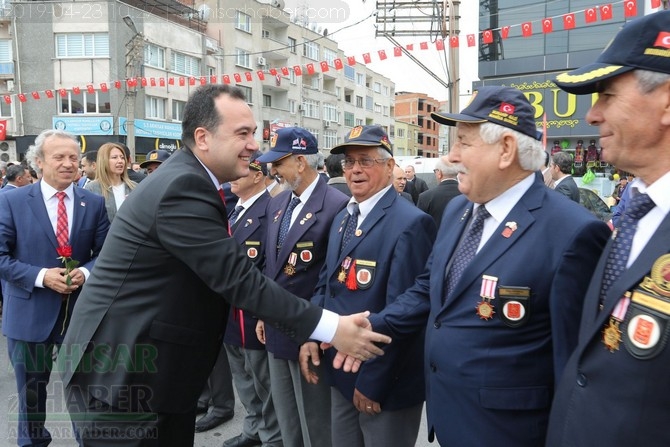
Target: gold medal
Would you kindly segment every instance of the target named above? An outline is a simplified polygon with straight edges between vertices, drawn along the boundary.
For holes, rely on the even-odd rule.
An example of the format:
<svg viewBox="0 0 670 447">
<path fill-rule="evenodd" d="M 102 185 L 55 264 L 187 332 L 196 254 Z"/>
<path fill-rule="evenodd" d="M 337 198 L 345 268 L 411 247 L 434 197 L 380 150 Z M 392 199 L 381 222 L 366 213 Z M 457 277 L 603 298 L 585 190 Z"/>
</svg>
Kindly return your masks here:
<svg viewBox="0 0 670 447">
<path fill-rule="evenodd" d="M 339 273 L 337 278 L 338 282 L 343 283 L 345 282 L 346 276 L 346 272 L 344 268 L 342 268 Z"/>
<path fill-rule="evenodd" d="M 294 275 L 296 271 L 294 266 L 290 264 L 287 264 L 284 268 L 284 273 L 288 276 L 292 276 Z"/>
<path fill-rule="evenodd" d="M 611 317 L 609 321 L 609 325 L 606 326 L 602 332 L 603 334 L 603 342 L 606 348 L 611 352 L 618 350 L 622 338 L 621 335 L 621 331 L 619 327 L 620 323 L 615 317 Z"/>
<path fill-rule="evenodd" d="M 488 320 L 492 318 L 495 313 L 493 305 L 489 301 L 485 299 L 485 300 L 479 302 L 476 307 L 476 312 L 479 317 L 484 320 Z"/>
</svg>

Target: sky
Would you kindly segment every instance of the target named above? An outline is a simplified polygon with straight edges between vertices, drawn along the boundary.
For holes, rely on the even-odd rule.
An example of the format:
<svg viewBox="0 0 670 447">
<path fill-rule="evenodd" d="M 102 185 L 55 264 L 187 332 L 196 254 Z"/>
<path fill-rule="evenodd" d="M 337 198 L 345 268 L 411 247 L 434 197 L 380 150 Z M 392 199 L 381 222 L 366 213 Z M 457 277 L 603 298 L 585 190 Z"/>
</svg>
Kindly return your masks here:
<svg viewBox="0 0 670 447">
<path fill-rule="evenodd" d="M 391 79 L 395 84 L 396 92 L 403 91 L 425 93 L 438 100 L 447 100 L 449 95 L 447 88 L 433 78 L 406 56 L 394 57 L 393 49 L 395 45 L 383 37 L 375 37 L 376 18 L 372 15 L 376 12 L 376 2 L 372 0 L 284 0 L 286 5 L 285 11 L 303 11 L 320 27 L 328 29 L 329 37 L 335 41 L 347 56 L 356 56 L 357 61 L 362 62 L 364 53 L 370 53 L 372 58 L 369 68 Z M 478 28 L 478 2 L 465 0 L 461 2 L 459 9 L 460 17 L 459 26 L 461 42 L 459 48 L 459 89 L 461 98 L 470 96 L 472 82 L 477 80 L 477 47 L 466 47 L 465 42 L 465 34 L 476 33 Z M 446 55 L 449 41 L 445 41 L 445 51 L 438 51 L 428 35 L 415 36 L 399 37 L 395 39 L 402 45 L 413 43 L 415 50 L 411 53 L 441 79 L 447 81 Z M 426 29 L 426 24 L 404 24 L 402 30 Z M 430 14 L 429 10 L 412 9 L 411 15 Z M 384 50 L 388 58 L 383 61 L 379 59 L 378 50 Z M 427 50 L 419 50 L 420 42 L 429 42 Z M 404 15 L 410 13 L 403 10 Z M 430 2 L 420 0 L 425 4 Z"/>
</svg>

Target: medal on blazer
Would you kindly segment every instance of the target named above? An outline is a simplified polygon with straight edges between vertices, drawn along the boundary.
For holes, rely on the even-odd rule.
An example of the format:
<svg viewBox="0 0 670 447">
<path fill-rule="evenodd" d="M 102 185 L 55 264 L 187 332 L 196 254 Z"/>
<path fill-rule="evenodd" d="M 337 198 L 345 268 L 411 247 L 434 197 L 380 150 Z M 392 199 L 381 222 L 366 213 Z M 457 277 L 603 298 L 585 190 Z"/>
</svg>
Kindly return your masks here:
<svg viewBox="0 0 670 447">
<path fill-rule="evenodd" d="M 338 276 L 338 282 L 343 283 L 345 283 L 347 270 L 349 269 L 352 260 L 351 257 L 344 257 L 346 258 L 342 261 L 340 273 L 339 271 Z"/>
<path fill-rule="evenodd" d="M 615 307 L 609 319 L 609 323 L 602 331 L 603 336 L 602 341 L 606 348 L 611 352 L 618 350 L 622 339 L 622 333 L 620 329 L 620 324 L 624 318 L 630 302 L 631 292 L 627 292 L 619 301 Z"/>
<path fill-rule="evenodd" d="M 482 282 L 480 294 L 482 301 L 478 302 L 476 308 L 476 313 L 479 318 L 485 320 L 490 320 L 495 313 L 494 306 L 491 301 L 495 298 L 495 292 L 497 285 L 498 279 L 499 278 L 487 275 L 482 275 Z"/>
<path fill-rule="evenodd" d="M 295 252 L 292 252 L 289 256 L 288 261 L 283 271 L 288 276 L 293 276 L 296 272 L 295 266 L 297 262 L 298 256 Z"/>
</svg>

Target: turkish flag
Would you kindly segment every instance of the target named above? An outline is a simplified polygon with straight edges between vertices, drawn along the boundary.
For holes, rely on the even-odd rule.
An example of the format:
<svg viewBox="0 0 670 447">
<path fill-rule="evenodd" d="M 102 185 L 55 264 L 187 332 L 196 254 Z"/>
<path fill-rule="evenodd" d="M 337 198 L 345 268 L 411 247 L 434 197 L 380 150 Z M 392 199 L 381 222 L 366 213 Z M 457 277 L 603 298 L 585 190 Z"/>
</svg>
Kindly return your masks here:
<svg viewBox="0 0 670 447">
<path fill-rule="evenodd" d="M 596 7 L 591 7 L 593 8 L 587 8 L 585 11 L 585 22 L 587 23 L 591 23 L 597 21 Z"/>
<path fill-rule="evenodd" d="M 542 22 L 543 33 L 549 33 L 553 32 L 553 22 L 552 18 L 544 18 Z"/>
<path fill-rule="evenodd" d="M 574 13 L 569 13 L 564 15 L 563 16 L 563 28 L 566 30 L 574 29 L 576 25 L 575 22 L 575 17 Z"/>
<path fill-rule="evenodd" d="M 114 80 L 114 85 L 116 89 L 120 89 L 121 87 L 121 81 L 117 80 L 115 82 Z"/>
<path fill-rule="evenodd" d="M 19 92 L 18 97 L 21 103 L 28 101 L 27 100 L 27 99 L 25 95 L 26 94 L 20 93 Z"/>
<path fill-rule="evenodd" d="M 295 65 L 293 68 L 294 74 L 297 76 L 301 76 L 302 74 L 302 69 L 300 65 Z"/>
<path fill-rule="evenodd" d="M 329 67 L 327 62 L 325 61 L 321 61 L 320 63 L 321 71 L 324 72 L 324 73 L 329 71 Z"/>
<path fill-rule="evenodd" d="M 154 77 L 151 77 L 149 81 L 151 87 L 155 87 L 157 85 L 156 80 Z"/>
<path fill-rule="evenodd" d="M 0 141 L 4 141 L 6 138 L 6 134 L 7 120 L 0 120 Z"/>
<path fill-rule="evenodd" d="M 236 83 L 240 83 L 241 81 L 241 75 L 239 73 L 235 73 L 234 72 L 233 77 Z"/>
<path fill-rule="evenodd" d="M 511 26 L 503 26 L 501 29 L 501 33 L 502 39 L 507 39 L 509 35 L 510 27 Z"/>
<path fill-rule="evenodd" d="M 378 51 L 378 55 L 380 60 L 384 60 L 387 59 L 387 56 L 384 49 Z"/>
<path fill-rule="evenodd" d="M 438 38 L 435 42 L 436 49 L 439 51 L 443 50 L 444 48 L 444 40 Z"/>
<path fill-rule="evenodd" d="M 407 44 L 406 47 L 407 50 L 409 51 L 413 51 L 413 44 Z"/>
<path fill-rule="evenodd" d="M 659 8 L 661 5 L 661 0 L 651 0 L 651 7 L 654 8 Z"/>
<path fill-rule="evenodd" d="M 637 5 L 636 0 L 629 0 L 624 2 L 624 16 L 627 17 L 633 17 L 637 16 Z"/>
<path fill-rule="evenodd" d="M 493 35 L 492 30 L 488 29 L 482 32 L 482 42 L 485 44 L 489 44 L 493 43 Z"/>
<path fill-rule="evenodd" d="M 289 76 L 289 71 L 288 67 L 281 67 L 282 74 L 285 76 Z"/>
<path fill-rule="evenodd" d="M 333 62 L 334 62 L 334 67 L 335 65 L 336 70 L 339 70 L 343 69 L 343 63 L 341 59 L 339 58 L 335 58 Z"/>
<path fill-rule="evenodd" d="M 136 87 L 137 85 L 137 78 L 131 78 L 127 80 L 127 86 L 130 87 Z M 76 88 L 73 88 L 74 93 L 76 94 L 80 93 L 77 91 L 79 90 L 78 87 L 74 87 Z"/>
<path fill-rule="evenodd" d="M 217 79 L 216 75 L 211 75 L 210 78 L 210 84 L 215 84 L 217 83 Z"/>
<path fill-rule="evenodd" d="M 185 86 L 186 82 L 185 77 L 179 77 L 179 86 Z"/>
<path fill-rule="evenodd" d="M 476 42 L 475 41 L 475 35 L 473 34 L 468 34 L 467 37 L 467 43 L 468 47 L 472 47 L 475 46 Z"/>
<path fill-rule="evenodd" d="M 364 53 L 363 56 L 364 63 L 367 64 L 371 63 L 371 57 L 369 53 Z"/>
<path fill-rule="evenodd" d="M 47 97 L 47 98 L 52 99 L 54 98 L 54 92 L 51 90 L 46 90 L 45 93 Z"/>
<path fill-rule="evenodd" d="M 101 83 L 100 86 L 100 90 L 103 92 L 108 92 L 108 88 L 107 83 Z"/>
<path fill-rule="evenodd" d="M 140 80 L 140 84 L 142 87 L 146 87 L 147 85 L 147 79 L 144 77 L 143 76 Z"/>
<path fill-rule="evenodd" d="M 59 93 L 61 97 L 66 97 L 67 95 L 67 93 L 66 89 L 61 88 L 60 90 L 59 88 Z"/>
<path fill-rule="evenodd" d="M 353 56 L 349 56 L 347 57 L 348 63 L 348 65 L 352 66 L 356 64 L 355 57 Z"/>
<path fill-rule="evenodd" d="M 670 32 L 659 32 L 659 33 L 654 43 L 654 47 L 659 47 L 670 48 Z"/>
<path fill-rule="evenodd" d="M 402 48 L 398 46 L 396 47 L 394 47 L 394 55 L 395 57 L 399 57 L 402 56 Z"/>
<path fill-rule="evenodd" d="M 12 100 L 11 101 L 11 96 L 9 95 L 5 95 L 4 98 L 5 103 L 7 104 L 11 104 Z"/>
<path fill-rule="evenodd" d="M 32 96 L 35 100 L 39 100 L 40 98 L 39 92 L 35 91 L 32 92 Z"/>
<path fill-rule="evenodd" d="M 244 73 L 246 81 L 250 81 L 249 82 L 253 80 L 251 72 L 246 72 Z"/>
<path fill-rule="evenodd" d="M 200 85 L 205 85 L 207 84 L 207 80 L 205 76 L 201 76 L 200 79 Z"/>
<path fill-rule="evenodd" d="M 606 4 L 604 5 L 599 6 L 600 12 L 601 21 L 607 20 L 611 20 L 613 17 L 612 4 Z"/>
<path fill-rule="evenodd" d="M 191 76 L 190 78 L 189 76 L 189 84 L 190 86 L 194 86 L 196 83 L 196 81 L 195 77 Z"/>
<path fill-rule="evenodd" d="M 459 37 L 457 36 L 451 36 L 450 39 L 450 48 L 457 48 L 459 45 Z"/>
<path fill-rule="evenodd" d="M 173 77 L 169 77 L 168 80 L 168 85 L 175 85 L 175 78 Z"/>
<path fill-rule="evenodd" d="M 421 42 L 420 45 L 420 49 L 423 50 L 427 50 L 428 48 L 428 42 Z"/>
<path fill-rule="evenodd" d="M 269 72 L 272 76 L 276 76 L 278 73 L 276 68 L 271 68 L 269 71 Z"/>
<path fill-rule="evenodd" d="M 74 86 L 76 87 L 73 87 L 73 93 L 77 95 L 79 95 L 81 92 L 80 88 L 78 86 Z"/>
<path fill-rule="evenodd" d="M 160 78 L 159 79 L 159 86 L 161 87 L 165 87 L 166 83 L 165 80 L 166 79 L 162 77 Z"/>
<path fill-rule="evenodd" d="M 230 79 L 229 75 L 223 75 L 222 78 L 224 84 L 230 84 Z"/>
<path fill-rule="evenodd" d="M 532 23 L 530 22 L 525 22 L 521 24 L 522 32 L 522 36 L 524 37 L 528 37 L 532 35 Z"/>
<path fill-rule="evenodd" d="M 258 70 L 257 73 L 258 78 L 262 81 L 265 80 L 265 76 L 263 71 L 262 70 Z"/>
<path fill-rule="evenodd" d="M 315 69 L 313 63 L 308 63 L 306 66 L 307 72 L 309 75 L 313 75 L 315 73 Z"/>
</svg>

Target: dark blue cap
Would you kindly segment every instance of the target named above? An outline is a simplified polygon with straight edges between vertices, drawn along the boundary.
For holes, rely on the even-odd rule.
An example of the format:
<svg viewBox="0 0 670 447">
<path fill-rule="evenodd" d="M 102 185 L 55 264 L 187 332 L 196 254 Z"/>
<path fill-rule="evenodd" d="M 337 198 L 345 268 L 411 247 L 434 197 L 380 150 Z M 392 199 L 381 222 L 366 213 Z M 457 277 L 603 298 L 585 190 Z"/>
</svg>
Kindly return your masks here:
<svg viewBox="0 0 670 447">
<path fill-rule="evenodd" d="M 357 146 L 381 147 L 393 155 L 392 148 L 389 138 L 385 130 L 380 125 L 367 125 L 363 126 L 357 126 L 353 128 L 345 138 L 345 142 L 330 149 L 331 154 L 340 154 L 345 152 L 346 147 Z"/>
<path fill-rule="evenodd" d="M 590 94 L 598 91 L 598 84 L 602 81 L 622 74 L 637 69 L 670 74 L 670 10 L 664 10 L 627 22 L 600 55 L 595 62 L 575 70 L 557 75 L 555 82 L 561 89 L 574 94 Z"/>
<path fill-rule="evenodd" d="M 314 135 L 305 129 L 298 127 L 279 128 L 271 138 L 270 143 L 270 151 L 257 158 L 257 161 L 265 163 L 271 163 L 291 155 L 304 155 L 315 154 L 319 151 L 317 141 Z"/>
<path fill-rule="evenodd" d="M 158 149 L 159 150 L 154 150 L 147 153 L 146 160 L 140 164 L 140 168 L 144 168 L 152 163 L 161 163 L 165 161 L 170 157 L 170 153 L 164 150 Z"/>
<path fill-rule="evenodd" d="M 265 176 L 269 175 L 268 174 L 267 167 L 266 163 L 259 162 L 258 159 L 262 156 L 262 152 L 257 151 L 250 157 L 250 161 L 249 168 L 252 170 L 260 172 Z"/>
<path fill-rule="evenodd" d="M 467 107 L 458 114 L 454 114 L 439 112 L 431 112 L 431 118 L 436 122 L 454 127 L 458 122 L 469 123 L 482 123 L 489 122 L 509 128 L 529 136 L 537 140 L 541 140 L 542 132 L 537 130 L 535 118 L 535 110 L 521 91 L 515 88 L 498 86 L 485 86 L 476 91 Z"/>
</svg>

